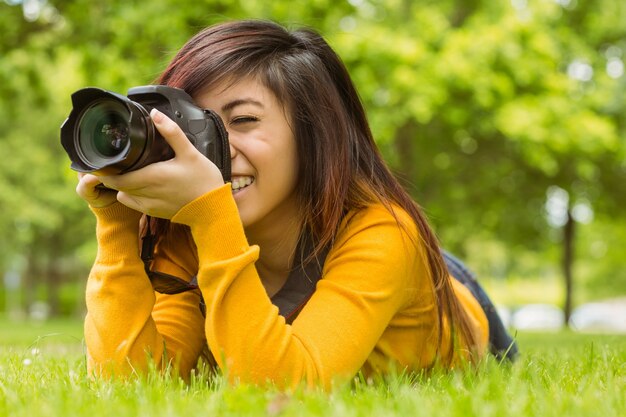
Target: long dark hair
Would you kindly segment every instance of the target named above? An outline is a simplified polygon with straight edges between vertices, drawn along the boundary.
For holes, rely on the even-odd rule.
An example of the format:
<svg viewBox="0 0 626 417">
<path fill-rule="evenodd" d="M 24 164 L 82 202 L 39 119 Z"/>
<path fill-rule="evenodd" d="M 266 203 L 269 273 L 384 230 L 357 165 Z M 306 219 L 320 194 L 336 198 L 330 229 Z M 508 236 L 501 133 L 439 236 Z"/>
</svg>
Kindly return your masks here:
<svg viewBox="0 0 626 417">
<path fill-rule="evenodd" d="M 470 348 L 476 345 L 476 336 L 473 332 L 467 316 L 454 294 L 447 269 L 441 255 L 437 239 L 421 210 L 393 176 L 383 160 L 374 141 L 361 100 L 342 61 L 322 37 L 311 29 L 301 29 L 290 31 L 270 21 L 249 20 L 228 22 L 208 27 L 189 40 L 176 55 L 156 82 L 185 89 L 193 98 L 221 82 L 232 82 L 245 77 L 255 77 L 274 93 L 278 100 L 290 110 L 290 120 L 297 145 L 299 164 L 299 180 L 296 192 L 302 209 L 303 229 L 312 236 L 315 243 L 313 256 L 332 244 L 342 218 L 349 211 L 380 201 L 391 210 L 391 205 L 397 205 L 406 211 L 415 222 L 421 242 L 425 248 L 434 284 L 439 320 L 438 326 L 440 345 L 445 321 L 454 329 L 458 329 L 461 340 Z M 163 222 L 158 229 L 165 230 Z M 450 360 L 453 354 L 450 348 Z"/>
</svg>

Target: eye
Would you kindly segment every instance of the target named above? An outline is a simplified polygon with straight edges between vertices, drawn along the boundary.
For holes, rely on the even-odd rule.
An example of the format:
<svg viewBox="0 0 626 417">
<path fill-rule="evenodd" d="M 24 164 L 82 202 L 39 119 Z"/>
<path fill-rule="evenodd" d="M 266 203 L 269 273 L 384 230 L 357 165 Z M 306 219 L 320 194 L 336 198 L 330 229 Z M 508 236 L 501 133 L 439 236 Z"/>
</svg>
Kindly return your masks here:
<svg viewBox="0 0 626 417">
<path fill-rule="evenodd" d="M 237 116 L 232 118 L 230 122 L 231 125 L 236 125 L 256 122 L 259 121 L 259 118 L 255 116 L 249 115 L 243 115 L 241 116 Z"/>
</svg>

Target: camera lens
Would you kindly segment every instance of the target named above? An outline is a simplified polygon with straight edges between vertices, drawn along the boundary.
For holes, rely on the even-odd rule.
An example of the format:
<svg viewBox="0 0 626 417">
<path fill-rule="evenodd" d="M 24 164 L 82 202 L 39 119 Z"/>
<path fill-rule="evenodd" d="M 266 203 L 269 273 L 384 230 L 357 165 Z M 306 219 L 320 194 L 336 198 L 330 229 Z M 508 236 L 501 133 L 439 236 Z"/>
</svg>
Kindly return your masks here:
<svg viewBox="0 0 626 417">
<path fill-rule="evenodd" d="M 78 149 L 85 162 L 93 166 L 105 166 L 111 158 L 117 157 L 128 149 L 130 142 L 130 114 L 126 106 L 118 101 L 105 99 L 94 103 L 84 111 L 78 125 Z"/>
<path fill-rule="evenodd" d="M 138 169 L 155 162 L 164 161 L 173 157 L 174 152 L 152 123 L 149 113 L 150 109 L 157 108 L 173 118 L 172 103 L 178 103 L 181 97 L 187 113 L 192 117 L 203 121 L 202 126 L 206 125 L 204 111 L 193 104 L 190 97 L 181 90 L 176 96 L 171 87 L 159 86 L 147 86 L 130 89 L 128 97 L 109 91 L 93 87 L 89 87 L 78 90 L 72 94 L 72 109 L 68 117 L 61 126 L 61 143 L 71 160 L 71 168 L 79 172 L 92 172 L 98 175 L 116 175 Z"/>
</svg>

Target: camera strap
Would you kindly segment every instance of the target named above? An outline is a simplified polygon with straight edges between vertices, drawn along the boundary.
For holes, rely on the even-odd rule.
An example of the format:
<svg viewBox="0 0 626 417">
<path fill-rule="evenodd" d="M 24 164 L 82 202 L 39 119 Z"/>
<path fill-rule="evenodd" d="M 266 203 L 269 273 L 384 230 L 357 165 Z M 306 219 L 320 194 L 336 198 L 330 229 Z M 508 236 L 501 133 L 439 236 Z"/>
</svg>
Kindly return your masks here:
<svg viewBox="0 0 626 417">
<path fill-rule="evenodd" d="M 228 137 L 228 133 L 221 118 L 213 111 L 209 109 L 203 109 L 204 115 L 212 121 L 212 124 L 215 129 L 212 136 L 217 139 L 216 148 L 217 146 L 216 155 L 217 160 L 213 161 L 219 168 L 223 176 L 224 182 L 229 182 L 231 179 L 231 164 L 230 147 Z"/>
</svg>

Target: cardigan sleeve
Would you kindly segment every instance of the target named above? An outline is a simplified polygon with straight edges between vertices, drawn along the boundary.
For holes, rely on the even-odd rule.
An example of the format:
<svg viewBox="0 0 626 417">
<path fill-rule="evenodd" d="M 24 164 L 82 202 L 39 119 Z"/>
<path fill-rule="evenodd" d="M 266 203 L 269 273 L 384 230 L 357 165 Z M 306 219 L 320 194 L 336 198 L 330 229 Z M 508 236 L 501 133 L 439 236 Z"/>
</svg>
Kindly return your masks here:
<svg viewBox="0 0 626 417">
<path fill-rule="evenodd" d="M 199 294 L 191 292 L 174 295 L 156 294 L 145 272 L 139 253 L 139 222 L 141 214 L 118 203 L 104 208 L 92 208 L 97 220 L 96 234 L 98 243 L 98 252 L 87 282 L 86 295 L 87 312 L 84 327 L 89 372 L 96 375 L 122 376 L 143 371 L 153 366 L 157 368 L 175 368 L 183 376 L 188 375 L 191 368 L 195 365 L 204 342 L 202 331 L 203 319 L 198 307 Z M 181 278 L 190 278 L 181 273 L 183 269 L 175 266 L 170 258 L 161 254 L 159 268 L 166 272 L 181 274 Z"/>
</svg>

